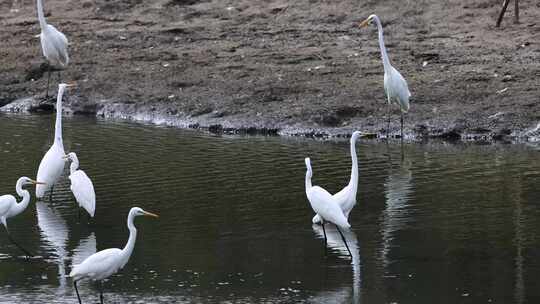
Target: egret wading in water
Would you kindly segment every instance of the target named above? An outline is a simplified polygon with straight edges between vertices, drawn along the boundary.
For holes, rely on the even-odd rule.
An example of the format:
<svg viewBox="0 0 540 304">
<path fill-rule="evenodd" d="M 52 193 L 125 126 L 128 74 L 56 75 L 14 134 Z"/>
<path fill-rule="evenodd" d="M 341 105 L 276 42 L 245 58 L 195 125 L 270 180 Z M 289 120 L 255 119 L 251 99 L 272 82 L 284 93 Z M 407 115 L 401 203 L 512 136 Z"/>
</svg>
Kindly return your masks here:
<svg viewBox="0 0 540 304">
<path fill-rule="evenodd" d="M 29 252 L 17 243 L 11 236 L 8 229 L 7 223 L 7 219 L 15 216 L 23 212 L 27 207 L 30 201 L 30 194 L 28 190 L 23 189 L 23 186 L 32 184 L 37 185 L 44 184 L 26 177 L 22 177 L 17 180 L 16 186 L 16 192 L 21 198 L 22 196 L 22 201 L 18 203 L 15 197 L 11 195 L 4 195 L 0 196 L 0 219 L 2 223 L 5 227 L 6 231 L 11 242 L 13 243 L 20 249 L 28 256 L 33 256 Z"/>
<path fill-rule="evenodd" d="M 323 230 L 325 245 L 324 243 L 325 253 L 327 246 L 327 240 L 325 228 L 324 226 L 326 222 L 330 222 L 336 225 L 336 227 L 341 236 L 344 243 L 351 257 L 352 255 L 345 238 L 339 227 L 346 229 L 350 228 L 348 221 L 335 198 L 328 192 L 324 189 L 318 186 L 313 186 L 311 181 L 312 173 L 310 158 L 305 158 L 305 163 L 307 169 L 305 179 L 305 188 L 306 194 L 312 208 L 320 217 Z"/>
<path fill-rule="evenodd" d="M 52 201 L 52 194 L 54 186 L 62 174 L 64 169 L 65 161 L 63 158 L 65 154 L 64 150 L 62 134 L 62 98 L 66 88 L 74 86 L 73 84 L 60 84 L 59 86 L 56 109 L 56 116 L 55 129 L 54 142 L 53 144 L 46 153 L 40 163 L 36 179 L 45 183 L 36 187 L 36 198 L 43 198 L 46 191 L 50 190 L 50 198 Z"/>
<path fill-rule="evenodd" d="M 84 171 L 78 169 L 79 165 L 79 161 L 76 153 L 72 152 L 67 155 L 63 156 L 66 161 L 71 161 L 70 170 L 70 174 L 69 178 L 71 182 L 71 190 L 76 199 L 77 203 L 79 204 L 79 208 L 81 207 L 85 209 L 91 217 L 94 217 L 95 211 L 95 193 L 92 181 L 89 178 Z"/>
<path fill-rule="evenodd" d="M 401 139 L 403 139 L 403 115 L 408 112 L 410 108 L 409 99 L 411 95 L 406 81 L 400 73 L 392 66 L 388 57 L 384 42 L 382 25 L 380 20 L 377 15 L 372 14 L 365 20 L 358 25 L 362 28 L 366 27 L 374 21 L 378 29 L 378 38 L 384 70 L 384 88 L 387 96 L 388 104 L 388 114 L 387 135 L 389 134 L 390 116 L 390 107 L 393 101 L 399 105 L 401 114 Z"/>
<path fill-rule="evenodd" d="M 48 98 L 49 87 L 51 70 L 51 66 L 54 66 L 58 68 L 66 68 L 69 62 L 68 49 L 67 51 L 68 41 L 64 34 L 56 29 L 53 25 L 47 24 L 44 15 L 42 0 L 37 0 L 37 9 L 39 22 L 41 30 L 40 37 L 42 52 L 49 64 L 48 71 L 46 98 Z"/>
<path fill-rule="evenodd" d="M 333 197 L 343 212 L 346 218 L 348 218 L 351 211 L 356 204 L 356 198 L 358 186 L 358 163 L 356 149 L 355 145 L 358 138 L 366 135 L 358 131 L 354 131 L 350 139 L 350 150 L 352 162 L 351 175 L 350 179 L 349 184 L 340 191 L 332 196 Z M 312 222 L 315 224 L 321 224 L 321 219 L 318 214 L 313 217 Z"/>
<path fill-rule="evenodd" d="M 82 279 L 88 279 L 100 281 L 100 302 L 103 304 L 103 288 L 101 280 L 105 279 L 124 267 L 128 261 L 134 248 L 137 234 L 137 230 L 134 225 L 134 218 L 137 216 L 145 216 L 158 217 L 158 215 L 145 211 L 138 207 L 133 207 L 130 211 L 127 220 L 127 225 L 130 232 L 128 241 L 123 249 L 113 248 L 102 250 L 88 257 L 80 264 L 74 266 L 69 275 L 74 281 L 74 288 L 75 288 L 79 303 L 82 304 L 80 296 L 77 287 L 77 282 Z"/>
</svg>

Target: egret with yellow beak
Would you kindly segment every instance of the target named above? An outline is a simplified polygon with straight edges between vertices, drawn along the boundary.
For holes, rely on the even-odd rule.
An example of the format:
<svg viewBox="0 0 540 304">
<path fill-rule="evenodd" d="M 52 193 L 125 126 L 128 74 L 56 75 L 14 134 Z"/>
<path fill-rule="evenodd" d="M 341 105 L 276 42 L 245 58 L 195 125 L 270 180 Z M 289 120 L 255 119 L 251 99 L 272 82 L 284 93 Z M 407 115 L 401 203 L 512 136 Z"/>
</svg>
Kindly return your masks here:
<svg viewBox="0 0 540 304">
<path fill-rule="evenodd" d="M 12 242 L 28 256 L 33 256 L 29 252 L 17 243 L 11 236 L 8 229 L 7 223 L 7 219 L 15 216 L 23 212 L 27 207 L 30 201 L 30 194 L 28 190 L 23 189 L 23 186 L 31 184 L 35 185 L 44 184 L 44 183 L 33 180 L 27 177 L 22 177 L 17 180 L 16 186 L 16 192 L 21 198 L 22 196 L 22 201 L 18 203 L 16 199 L 13 195 L 4 195 L 0 196 L 0 219 L 2 223 L 5 227 L 6 231 L 11 242 Z"/>
<path fill-rule="evenodd" d="M 80 304 L 82 304 L 80 296 L 77 287 L 77 282 L 82 279 L 88 279 L 95 280 L 100 282 L 100 302 L 103 304 L 103 288 L 101 282 L 104 279 L 108 278 L 126 265 L 133 251 L 137 234 L 137 230 L 134 225 L 134 218 L 137 216 L 148 216 L 157 218 L 158 215 L 145 211 L 138 207 L 133 207 L 130 211 L 127 220 L 127 225 L 130 232 L 128 241 L 123 249 L 113 248 L 102 250 L 88 257 L 80 265 L 74 265 L 69 275 L 74 281 L 74 286 Z"/>
<path fill-rule="evenodd" d="M 403 139 L 403 115 L 408 112 L 410 108 L 409 99 L 411 95 L 406 81 L 400 73 L 391 64 L 387 54 L 386 48 L 384 44 L 383 31 L 381 21 L 377 15 L 372 14 L 365 20 L 358 25 L 362 28 L 366 27 L 374 22 L 378 29 L 378 36 L 384 70 L 384 88 L 387 96 L 388 104 L 388 114 L 387 135 L 389 134 L 390 114 L 390 106 L 393 102 L 399 105 L 401 113 L 401 139 Z"/>
</svg>

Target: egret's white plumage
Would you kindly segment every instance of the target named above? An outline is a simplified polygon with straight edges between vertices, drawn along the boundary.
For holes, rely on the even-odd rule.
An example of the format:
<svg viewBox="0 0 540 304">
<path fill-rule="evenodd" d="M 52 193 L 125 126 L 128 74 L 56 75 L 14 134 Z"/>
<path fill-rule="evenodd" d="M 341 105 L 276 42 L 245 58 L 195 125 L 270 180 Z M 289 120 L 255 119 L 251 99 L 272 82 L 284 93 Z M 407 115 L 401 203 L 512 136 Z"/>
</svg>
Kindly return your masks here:
<svg viewBox="0 0 540 304">
<path fill-rule="evenodd" d="M 79 165 L 79 161 L 75 152 L 71 152 L 64 158 L 71 160 L 70 170 L 70 174 L 69 178 L 71 182 L 71 190 L 75 197 L 80 207 L 84 208 L 88 212 L 91 217 L 94 217 L 95 211 L 95 193 L 92 181 L 86 174 L 83 170 L 78 169 Z"/>
<path fill-rule="evenodd" d="M 82 279 L 101 280 L 105 279 L 124 267 L 128 261 L 134 248 L 137 234 L 137 230 L 134 225 L 134 217 L 143 215 L 155 217 L 159 217 L 154 214 L 137 207 L 133 207 L 130 211 L 127 220 L 127 225 L 130 232 L 128 241 L 123 249 L 113 248 L 103 250 L 91 255 L 78 265 L 74 265 L 69 275 L 74 280 L 74 284 L 80 304 L 81 301 L 78 292 L 76 282 Z"/>
<path fill-rule="evenodd" d="M 47 24 L 44 16 L 42 0 L 37 0 L 37 8 L 39 21 L 41 30 L 40 37 L 43 54 L 50 64 L 59 67 L 65 67 L 69 64 L 68 45 L 68 40 L 64 34 L 56 29 L 53 25 Z"/>
<path fill-rule="evenodd" d="M 357 140 L 362 134 L 360 131 L 354 131 L 350 139 L 350 150 L 352 162 L 351 175 L 349 183 L 342 190 L 332 196 L 340 207 L 344 214 L 347 219 L 351 211 L 356 203 L 356 199 L 358 184 L 358 163 L 355 144 Z M 318 214 L 313 217 L 312 222 L 315 224 L 321 224 L 321 219 Z"/>
<path fill-rule="evenodd" d="M 27 207 L 30 201 L 30 193 L 26 190 L 22 188 L 24 185 L 33 184 L 42 184 L 39 182 L 37 182 L 27 177 L 22 177 L 17 180 L 16 186 L 16 193 L 23 199 L 18 204 L 16 198 L 12 195 L 4 195 L 0 196 L 0 219 L 2 223 L 7 230 L 7 219 L 15 216 L 23 212 Z"/>
<path fill-rule="evenodd" d="M 410 108 L 409 100 L 411 95 L 406 81 L 396 68 L 392 66 L 389 59 L 384 42 L 383 31 L 381 21 L 377 15 L 372 14 L 364 21 L 360 23 L 360 27 L 364 27 L 370 24 L 374 20 L 378 30 L 378 38 L 384 70 L 384 87 L 389 105 L 393 102 L 399 105 L 401 112 L 401 133 L 403 133 L 403 113 L 407 113 Z"/>
<path fill-rule="evenodd" d="M 47 184 L 44 185 L 37 185 L 36 190 L 36 198 L 42 198 L 45 194 L 45 192 L 52 188 L 56 183 L 62 174 L 64 169 L 65 162 L 63 158 L 65 154 L 64 150 L 62 134 L 62 98 L 65 90 L 68 85 L 60 83 L 58 92 L 56 108 L 56 117 L 54 143 L 53 144 L 46 153 L 40 163 L 36 179 Z"/>
<path fill-rule="evenodd" d="M 309 158 L 305 158 L 305 162 L 307 170 L 305 180 L 305 189 L 307 197 L 313 210 L 325 221 L 331 222 L 336 225 L 343 228 L 350 228 L 348 221 L 335 198 L 326 190 L 318 186 L 313 186 L 311 181 L 312 173 L 311 163 Z"/>
<path fill-rule="evenodd" d="M 4 195 L 0 196 L 0 220 L 5 227 L 7 233 L 11 241 L 18 247 L 28 255 L 26 256 L 31 256 L 31 254 L 12 239 L 9 233 L 7 223 L 7 219 L 15 216 L 23 212 L 27 207 L 30 201 L 30 194 L 28 190 L 23 189 L 23 186 L 30 184 L 34 184 L 38 185 L 43 183 L 32 180 L 27 177 L 22 177 L 17 180 L 16 186 L 16 193 L 23 199 L 18 204 L 15 197 L 11 195 Z"/>
</svg>

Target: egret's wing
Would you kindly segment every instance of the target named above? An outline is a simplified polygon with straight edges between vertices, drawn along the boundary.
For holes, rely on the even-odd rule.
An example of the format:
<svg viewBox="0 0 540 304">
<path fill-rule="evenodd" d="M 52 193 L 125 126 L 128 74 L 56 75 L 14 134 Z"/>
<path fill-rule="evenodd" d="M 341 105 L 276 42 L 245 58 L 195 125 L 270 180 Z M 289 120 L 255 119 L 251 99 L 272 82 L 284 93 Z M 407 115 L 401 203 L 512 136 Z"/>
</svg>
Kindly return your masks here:
<svg viewBox="0 0 540 304">
<path fill-rule="evenodd" d="M 81 170 L 77 170 L 69 176 L 71 183 L 71 189 L 78 203 L 82 207 L 93 217 L 95 212 L 95 193 L 94 188 L 92 182 L 85 172 Z"/>
<path fill-rule="evenodd" d="M 48 32 L 47 39 L 43 42 L 47 44 L 47 48 L 56 55 L 56 59 L 60 65 L 65 66 L 69 63 L 69 58 L 67 49 L 68 45 L 68 41 L 66 37 L 63 33 L 59 31 L 52 25 L 48 25 L 49 29 L 49 34 Z"/>
<path fill-rule="evenodd" d="M 401 105 L 402 108 L 406 113 L 409 109 L 409 99 L 411 95 L 406 81 L 402 75 L 394 67 L 391 73 L 392 73 L 391 77 L 389 81 L 389 86 L 391 89 L 393 96 Z"/>
<path fill-rule="evenodd" d="M 12 205 L 13 205 L 16 203 L 16 199 L 14 196 L 10 195 L 3 195 L 1 196 L 0 197 L 0 217 L 6 216 L 8 213 Z"/>
<path fill-rule="evenodd" d="M 318 186 L 314 186 L 307 191 L 306 192 L 309 200 L 314 211 L 326 220 L 338 225 L 346 228 L 350 227 L 347 220 L 344 215 L 343 212 L 335 200 L 329 192 L 322 188 Z"/>
<path fill-rule="evenodd" d="M 51 188 L 51 186 L 55 184 L 63 173 L 65 162 L 63 158 L 65 154 L 63 148 L 53 144 L 44 156 L 40 163 L 38 170 L 37 177 L 37 181 L 46 183 L 45 185 L 41 184 L 36 185 L 36 196 L 39 198 L 43 197 L 44 193 Z"/>
<path fill-rule="evenodd" d="M 97 273 L 103 273 L 108 272 L 113 269 L 118 267 L 117 263 L 121 250 L 117 248 L 109 248 L 111 249 L 106 249 L 93 254 L 84 260 L 81 264 L 77 265 L 73 265 L 72 270 L 69 275 L 71 277 L 78 277 L 91 276 Z"/>
<path fill-rule="evenodd" d="M 333 197 L 340 206 L 341 207 L 343 211 L 345 211 L 344 208 L 347 201 L 349 197 L 350 188 L 348 185 L 335 194 L 334 193 Z"/>
</svg>

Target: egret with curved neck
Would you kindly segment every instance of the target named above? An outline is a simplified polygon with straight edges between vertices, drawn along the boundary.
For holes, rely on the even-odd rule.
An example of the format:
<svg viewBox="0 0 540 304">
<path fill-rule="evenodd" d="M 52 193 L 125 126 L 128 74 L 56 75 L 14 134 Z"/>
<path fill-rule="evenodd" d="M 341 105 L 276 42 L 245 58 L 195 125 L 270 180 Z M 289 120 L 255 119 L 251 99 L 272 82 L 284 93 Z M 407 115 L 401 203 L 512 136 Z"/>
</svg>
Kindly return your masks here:
<svg viewBox="0 0 540 304">
<path fill-rule="evenodd" d="M 358 171 L 358 162 L 357 158 L 356 147 L 355 147 L 357 139 L 366 135 L 359 131 L 354 131 L 350 139 L 350 150 L 352 163 L 350 180 L 348 184 L 342 190 L 332 196 L 337 202 L 344 214 L 347 219 L 351 211 L 356 204 L 356 198 L 358 186 L 358 180 L 359 176 Z M 319 224 L 322 222 L 320 217 L 318 214 L 313 217 L 312 222 L 315 224 Z"/>
<path fill-rule="evenodd" d="M 91 180 L 84 171 L 79 169 L 79 161 L 76 153 L 72 152 L 67 155 L 63 157 L 66 161 L 71 160 L 70 170 L 70 174 L 69 178 L 71 182 L 71 190 L 74 195 L 79 206 L 85 209 L 91 217 L 94 217 L 95 209 L 95 192 L 93 184 Z"/>
<path fill-rule="evenodd" d="M 29 252 L 12 239 L 11 235 L 9 232 L 7 224 L 7 219 L 15 216 L 23 212 L 27 208 L 30 201 L 30 194 L 28 190 L 23 189 L 23 186 L 32 184 L 37 185 L 43 184 L 42 182 L 38 182 L 27 177 L 22 177 L 17 180 L 16 186 L 16 193 L 22 198 L 21 202 L 17 202 L 16 198 L 11 195 L 4 195 L 0 196 L 0 220 L 5 227 L 6 231 L 8 234 L 10 240 L 18 247 L 28 256 L 32 256 Z"/>
<path fill-rule="evenodd" d="M 305 192 L 312 208 L 320 217 L 324 235 L 324 249 L 326 253 L 327 239 L 324 225 L 328 222 L 335 224 L 337 229 L 341 235 L 347 249 L 352 258 L 351 253 L 344 236 L 338 227 L 345 229 L 351 228 L 348 221 L 335 198 L 324 189 L 318 186 L 313 186 L 311 181 L 312 173 L 310 158 L 305 158 L 306 169 L 305 184 Z"/>
<path fill-rule="evenodd" d="M 41 30 L 40 37 L 42 52 L 49 64 L 48 71 L 48 78 L 47 82 L 46 99 L 48 96 L 50 79 L 51 69 L 51 65 L 60 68 L 66 68 L 69 62 L 68 47 L 68 40 L 64 34 L 51 25 L 46 23 L 44 15 L 42 0 L 37 0 L 37 6 L 38 18 Z"/>
<path fill-rule="evenodd" d="M 384 69 L 384 87 L 387 97 L 389 107 L 388 108 L 388 115 L 387 134 L 389 134 L 390 114 L 390 106 L 393 102 L 399 105 L 401 117 L 401 139 L 403 139 L 403 115 L 409 111 L 410 107 L 409 101 L 411 94 L 408 88 L 408 84 L 401 74 L 391 65 L 384 42 L 383 31 L 381 21 L 377 15 L 372 14 L 367 19 L 360 23 L 359 27 L 366 27 L 374 22 L 378 29 L 378 38 Z"/>
<path fill-rule="evenodd" d="M 127 244 L 125 245 L 123 249 L 113 248 L 102 250 L 88 257 L 80 265 L 74 265 L 69 275 L 74 281 L 74 285 L 78 299 L 80 304 L 82 304 L 80 296 L 77 287 L 77 281 L 84 279 L 88 279 L 100 281 L 111 276 L 126 265 L 133 251 L 137 235 L 137 230 L 134 224 L 134 218 L 137 216 L 145 216 L 158 217 L 157 215 L 146 211 L 138 207 L 133 207 L 130 211 L 127 220 L 127 226 L 129 230 L 129 236 Z M 100 300 L 103 304 L 103 290 L 100 283 Z"/>
<path fill-rule="evenodd" d="M 56 108 L 56 117 L 54 138 L 54 142 L 53 144 L 46 153 L 40 163 L 38 170 L 36 179 L 45 183 L 44 185 L 38 185 L 36 188 L 36 197 L 41 198 L 44 196 L 46 191 L 50 190 L 50 197 L 52 200 L 52 194 L 54 186 L 62 174 L 64 169 L 64 161 L 63 156 L 65 155 L 62 134 L 62 98 L 66 88 L 74 86 L 73 84 L 60 84 L 58 92 Z"/>
</svg>

